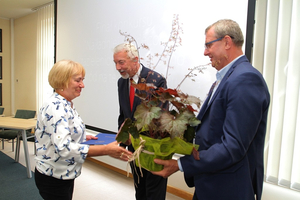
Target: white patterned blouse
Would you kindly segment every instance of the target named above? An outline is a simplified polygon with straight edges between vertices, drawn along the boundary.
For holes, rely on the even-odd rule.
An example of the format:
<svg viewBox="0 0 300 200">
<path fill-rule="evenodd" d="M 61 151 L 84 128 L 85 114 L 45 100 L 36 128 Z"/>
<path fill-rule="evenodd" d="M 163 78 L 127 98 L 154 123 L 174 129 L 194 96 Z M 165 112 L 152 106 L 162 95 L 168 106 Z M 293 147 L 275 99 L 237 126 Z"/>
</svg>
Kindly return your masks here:
<svg viewBox="0 0 300 200">
<path fill-rule="evenodd" d="M 66 180 L 69 179 L 73 179 L 79 176 L 81 172 L 82 165 L 86 158 L 89 149 L 89 145 L 79 144 L 86 140 L 85 125 L 74 107 L 72 109 L 70 102 L 57 93 L 53 93 L 51 97 L 43 104 L 37 117 L 37 124 L 35 133 L 36 151 L 37 154 L 35 158 L 36 162 L 36 168 L 40 173 L 60 179 Z"/>
</svg>

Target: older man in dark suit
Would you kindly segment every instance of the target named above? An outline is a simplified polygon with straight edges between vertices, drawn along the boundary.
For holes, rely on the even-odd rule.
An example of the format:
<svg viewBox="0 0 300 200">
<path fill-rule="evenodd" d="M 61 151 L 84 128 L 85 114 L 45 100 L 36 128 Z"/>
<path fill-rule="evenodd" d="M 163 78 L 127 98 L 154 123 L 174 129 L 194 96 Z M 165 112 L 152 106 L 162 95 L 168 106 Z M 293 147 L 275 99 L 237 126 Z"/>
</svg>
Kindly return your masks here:
<svg viewBox="0 0 300 200">
<path fill-rule="evenodd" d="M 114 61 L 117 69 L 122 77 L 118 81 L 118 86 L 119 102 L 120 112 L 118 120 L 118 128 L 120 128 L 126 118 L 134 119 L 134 113 L 137 106 L 142 102 L 138 97 L 134 97 L 134 101 L 130 102 L 130 85 L 132 80 L 136 83 L 151 83 L 157 87 L 167 87 L 166 83 L 166 79 L 156 72 L 147 68 L 140 63 L 139 64 L 139 59 L 138 52 L 135 46 L 127 43 L 124 43 L 119 45 L 114 48 Z M 160 176 L 154 175 L 150 172 L 142 168 L 143 175 L 140 174 L 139 168 L 135 166 L 131 163 L 132 174 L 133 174 L 136 193 L 136 200 L 165 200 L 167 184 L 167 179 Z M 128 146 L 128 150 L 134 152 L 134 149 L 131 144 Z M 136 93 L 140 92 L 137 89 Z"/>
<path fill-rule="evenodd" d="M 155 160 L 156 163 L 164 165 L 164 169 L 159 172 L 154 172 L 154 174 L 166 177 L 179 170 L 183 171 L 186 181 L 189 186 L 195 186 L 194 200 L 261 200 L 264 170 L 264 163 L 263 159 L 265 135 L 266 131 L 268 110 L 270 101 L 270 97 L 267 86 L 262 75 L 249 62 L 245 55 L 243 55 L 242 48 L 244 41 L 241 30 L 238 24 L 231 20 L 220 20 L 207 28 L 205 32 L 206 38 L 204 55 L 209 57 L 213 66 L 217 69 L 217 79 L 201 109 L 198 118 L 202 123 L 196 129 L 195 142 L 200 145 L 199 150 L 194 152 L 193 155 L 183 157 L 178 160 Z"/>
</svg>

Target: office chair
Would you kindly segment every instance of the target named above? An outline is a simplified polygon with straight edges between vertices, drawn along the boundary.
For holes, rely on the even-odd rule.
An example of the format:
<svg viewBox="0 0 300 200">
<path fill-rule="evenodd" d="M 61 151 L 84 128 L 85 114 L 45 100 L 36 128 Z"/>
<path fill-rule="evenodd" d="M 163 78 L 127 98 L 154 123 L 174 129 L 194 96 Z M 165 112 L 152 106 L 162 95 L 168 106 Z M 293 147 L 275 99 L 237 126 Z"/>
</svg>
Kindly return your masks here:
<svg viewBox="0 0 300 200">
<path fill-rule="evenodd" d="M 2 107 L 0 107 L 0 117 L 3 117 L 4 116 L 3 112 L 4 114 L 4 108 Z M 0 141 L 4 140 L 5 139 L 1 139 L 0 137 Z M 3 147 L 4 143 L 1 143 L 3 144 L 2 147 L 3 149 L 4 147 L 4 145 Z M 1 129 L 0 132 L 4 130 L 2 129 Z"/>
<path fill-rule="evenodd" d="M 3 115 L 4 111 L 4 107 L 0 107 L 0 117 L 4 116 L 4 113 Z"/>
<path fill-rule="evenodd" d="M 14 151 L 14 140 L 18 135 L 19 130 L 13 130 L 5 129 L 7 130 L 2 130 L 0 133 L 0 138 L 2 138 L 2 149 L 4 149 L 4 140 L 12 140 L 12 151 Z M 14 118 L 18 118 L 27 119 L 34 118 L 36 113 L 36 111 L 28 110 L 19 110 L 21 109 L 17 110 L 15 115 Z M 31 128 L 30 130 L 27 130 L 27 135 L 33 135 L 29 132 L 31 132 Z"/>
</svg>

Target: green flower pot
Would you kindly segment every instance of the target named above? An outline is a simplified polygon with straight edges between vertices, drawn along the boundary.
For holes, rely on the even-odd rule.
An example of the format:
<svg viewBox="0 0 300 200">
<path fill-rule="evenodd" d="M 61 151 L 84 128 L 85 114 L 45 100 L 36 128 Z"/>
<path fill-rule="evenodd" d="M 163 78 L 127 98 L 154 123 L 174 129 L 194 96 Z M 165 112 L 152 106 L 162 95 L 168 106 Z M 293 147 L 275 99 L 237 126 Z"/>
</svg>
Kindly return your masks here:
<svg viewBox="0 0 300 200">
<path fill-rule="evenodd" d="M 131 140 L 133 146 L 136 151 L 140 148 L 142 149 L 135 159 L 135 163 L 136 165 L 145 169 L 149 171 L 160 171 L 163 169 L 163 165 L 159 165 L 154 162 L 155 158 L 166 160 L 172 159 L 172 156 L 176 153 L 186 155 L 191 155 L 194 145 L 183 140 L 179 138 L 174 138 L 172 139 L 169 137 L 162 139 L 154 139 L 140 134 L 140 137 L 136 139 L 132 137 Z M 198 150 L 198 145 L 194 147 Z M 141 147 L 141 140 L 143 144 Z"/>
</svg>

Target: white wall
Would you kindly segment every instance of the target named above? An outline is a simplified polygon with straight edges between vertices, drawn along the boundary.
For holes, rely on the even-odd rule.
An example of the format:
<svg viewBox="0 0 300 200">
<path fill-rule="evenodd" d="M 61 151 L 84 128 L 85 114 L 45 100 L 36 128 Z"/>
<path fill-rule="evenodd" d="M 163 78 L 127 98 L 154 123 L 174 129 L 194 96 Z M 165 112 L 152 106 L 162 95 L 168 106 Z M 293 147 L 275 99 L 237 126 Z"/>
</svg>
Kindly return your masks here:
<svg viewBox="0 0 300 200">
<path fill-rule="evenodd" d="M 264 185 L 263 189 L 262 200 L 299 200 L 300 198 L 300 192 L 285 188 L 276 185 L 270 184 L 265 182 Z"/>
</svg>

